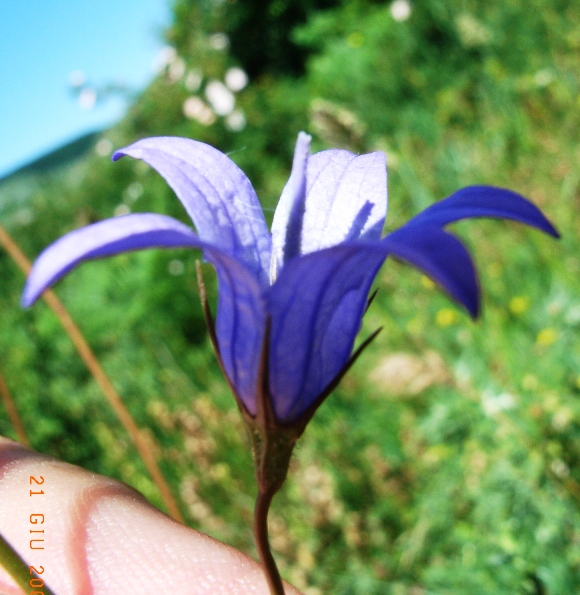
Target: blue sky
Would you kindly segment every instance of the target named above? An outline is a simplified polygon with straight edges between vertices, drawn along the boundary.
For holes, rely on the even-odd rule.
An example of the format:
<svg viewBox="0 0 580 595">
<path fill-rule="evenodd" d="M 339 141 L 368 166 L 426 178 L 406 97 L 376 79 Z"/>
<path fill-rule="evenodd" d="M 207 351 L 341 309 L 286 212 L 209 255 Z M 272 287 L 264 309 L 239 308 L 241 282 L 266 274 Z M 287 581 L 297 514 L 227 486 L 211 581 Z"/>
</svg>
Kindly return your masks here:
<svg viewBox="0 0 580 595">
<path fill-rule="evenodd" d="M 121 117 L 126 106 L 121 98 L 112 98 L 88 110 L 81 108 L 69 85 L 70 72 L 83 71 L 90 82 L 98 86 L 121 81 L 133 88 L 142 89 L 153 76 L 152 64 L 163 45 L 162 33 L 170 18 L 168 0 L 0 0 L 0 176 L 82 134 L 111 124 Z"/>
</svg>

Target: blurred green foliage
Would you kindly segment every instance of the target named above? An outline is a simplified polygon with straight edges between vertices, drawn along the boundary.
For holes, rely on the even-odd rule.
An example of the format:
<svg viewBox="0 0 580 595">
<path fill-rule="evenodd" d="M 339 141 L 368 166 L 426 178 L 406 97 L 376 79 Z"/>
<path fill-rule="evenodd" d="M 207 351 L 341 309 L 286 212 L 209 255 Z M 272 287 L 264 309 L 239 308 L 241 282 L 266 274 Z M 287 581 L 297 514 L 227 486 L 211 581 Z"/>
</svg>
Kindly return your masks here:
<svg viewBox="0 0 580 595">
<path fill-rule="evenodd" d="M 323 0 L 253 2 L 177 0 L 167 39 L 174 49 L 164 68 L 119 124 L 102 134 L 90 156 L 47 173 L 24 172 L 0 185 L 0 216 L 29 256 L 74 227 L 130 210 L 165 213 L 187 221 L 181 206 L 159 176 L 135 160 L 109 161 L 110 150 L 149 135 L 181 135 L 205 141 L 227 152 L 249 175 L 270 217 L 289 171 L 296 133 L 303 128 L 314 135 L 314 150 L 339 146 L 358 151 L 385 150 L 389 166 L 389 229 L 463 185 L 482 183 L 506 186 L 527 195 L 551 217 L 564 236 L 558 243 L 514 223 L 466 222 L 455 228 L 473 251 L 481 272 L 485 314 L 474 324 L 415 271 L 389 260 L 376 281 L 381 291 L 365 319 L 363 335 L 382 325 L 385 330 L 315 417 L 297 449 L 288 483 L 274 502 L 271 527 L 273 545 L 284 576 L 309 594 L 568 594 L 580 591 L 580 217 L 578 130 L 580 126 L 580 4 L 571 0 L 425 0 L 420 3 Z M 211 353 L 195 288 L 195 253 L 151 251 L 83 265 L 57 287 L 137 421 L 154 438 L 163 467 L 191 525 L 252 553 L 250 525 L 255 487 L 247 441 L 234 404 Z M 130 483 L 159 505 L 159 498 L 131 444 L 50 311 L 43 303 L 24 313 L 17 305 L 24 278 L 5 254 L 0 254 L 1 366 L 35 448 Z M 235 114 L 216 115 L 205 94 L 210 82 L 223 81 L 231 67 L 243 68 L 250 84 L 235 92 Z M 4 414 L 0 415 L 0 434 L 15 436 Z"/>
</svg>

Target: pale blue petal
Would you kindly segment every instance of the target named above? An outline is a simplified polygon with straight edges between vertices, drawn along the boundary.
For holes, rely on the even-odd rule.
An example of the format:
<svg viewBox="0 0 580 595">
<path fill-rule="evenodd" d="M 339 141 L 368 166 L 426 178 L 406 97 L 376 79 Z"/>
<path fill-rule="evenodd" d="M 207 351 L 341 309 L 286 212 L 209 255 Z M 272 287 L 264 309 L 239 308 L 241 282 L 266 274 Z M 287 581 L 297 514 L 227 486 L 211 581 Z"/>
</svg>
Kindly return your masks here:
<svg viewBox="0 0 580 595">
<path fill-rule="evenodd" d="M 301 253 L 305 254 L 333 246 L 345 241 L 358 239 L 375 240 L 380 239 L 387 211 L 387 179 L 385 153 L 378 152 L 357 156 L 345 150 L 327 150 L 311 156 L 308 161 L 306 207 L 302 229 Z"/>
<path fill-rule="evenodd" d="M 265 314 L 260 285 L 251 271 L 242 263 L 215 247 L 204 242 L 188 227 L 170 217 L 154 214 L 132 214 L 107 220 L 70 232 L 45 249 L 36 261 L 27 281 L 22 300 L 23 306 L 30 306 L 42 292 L 82 262 L 134 250 L 157 247 L 164 248 L 186 247 L 202 249 L 206 258 L 216 267 L 219 281 L 219 295 L 216 322 L 216 331 L 220 353 L 225 370 L 238 395 L 252 414 L 257 410 L 255 401 L 257 376 L 263 338 Z"/>
<path fill-rule="evenodd" d="M 270 274 L 271 283 L 275 280 L 279 270 L 283 267 L 284 263 L 300 253 L 300 249 L 302 230 L 302 220 L 304 215 L 306 191 L 306 170 L 308 161 L 311 136 L 300 131 L 297 139 L 290 178 L 284 188 L 275 211 L 271 229 L 272 235 L 272 252 Z"/>
<path fill-rule="evenodd" d="M 40 295 L 43 291 L 84 260 L 100 258 L 128 251 L 154 247 L 203 247 L 204 244 L 189 227 L 170 217 L 154 214 L 132 214 L 107 220 L 70 232 L 45 249 L 35 262 L 27 281 L 22 300 L 23 306 L 30 306 Z"/>
<path fill-rule="evenodd" d="M 268 286 L 271 246 L 271 240 L 260 204 L 249 180 L 231 159 L 218 150 L 206 144 L 189 139 L 173 137 L 158 137 L 144 139 L 116 152 L 113 156 L 115 160 L 127 155 L 143 160 L 157 170 L 174 190 L 193 221 L 200 238 L 204 241 L 217 247 L 244 262 L 264 286 Z"/>
</svg>

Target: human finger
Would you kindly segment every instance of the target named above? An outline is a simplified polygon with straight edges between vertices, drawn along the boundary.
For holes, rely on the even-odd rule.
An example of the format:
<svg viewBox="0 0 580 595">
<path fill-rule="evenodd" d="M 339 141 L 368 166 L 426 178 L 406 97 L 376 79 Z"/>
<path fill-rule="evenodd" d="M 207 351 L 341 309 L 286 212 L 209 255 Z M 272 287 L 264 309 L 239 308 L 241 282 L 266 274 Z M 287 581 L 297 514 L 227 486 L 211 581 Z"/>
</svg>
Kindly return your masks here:
<svg viewBox="0 0 580 595">
<path fill-rule="evenodd" d="M 59 595 L 110 595 L 118 593 L 148 595 L 170 592 L 177 595 L 268 595 L 268 588 L 260 566 L 244 554 L 205 535 L 178 523 L 152 506 L 136 491 L 124 484 L 35 452 L 19 444 L 0 437 L 0 531 L 28 565 L 34 566 L 48 586 Z M 9 595 L 23 595 L 5 571 L 0 567 L 0 592 Z M 298 595 L 298 591 L 287 585 L 287 595 Z"/>
</svg>

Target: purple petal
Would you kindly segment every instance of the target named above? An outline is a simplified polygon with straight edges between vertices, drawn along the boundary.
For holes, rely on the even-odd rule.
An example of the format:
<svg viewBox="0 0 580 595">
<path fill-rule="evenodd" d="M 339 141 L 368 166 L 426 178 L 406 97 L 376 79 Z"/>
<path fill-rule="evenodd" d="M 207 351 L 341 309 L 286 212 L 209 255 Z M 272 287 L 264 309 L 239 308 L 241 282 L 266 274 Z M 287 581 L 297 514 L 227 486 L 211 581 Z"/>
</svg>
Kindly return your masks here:
<svg viewBox="0 0 580 595">
<path fill-rule="evenodd" d="M 265 316 L 264 301 L 261 294 L 261 288 L 256 278 L 243 264 L 220 252 L 205 250 L 208 259 L 216 268 L 219 286 L 216 322 L 216 331 L 220 353 L 225 370 L 239 397 L 251 414 L 256 414 L 256 394 L 261 354 L 265 328 Z"/>
<path fill-rule="evenodd" d="M 248 178 L 226 155 L 211 146 L 193 140 L 175 137 L 157 137 L 144 139 L 116 152 L 113 157 L 114 161 L 126 155 L 143 160 L 159 172 L 173 189 L 189 214 L 201 239 L 229 253 L 245 263 L 265 287 L 269 284 L 271 241 L 260 204 Z"/>
<path fill-rule="evenodd" d="M 510 190 L 488 186 L 472 186 L 461 189 L 449 197 L 427 208 L 409 221 L 406 225 L 425 224 L 442 226 L 461 219 L 479 217 L 486 217 L 510 219 L 518 221 L 541 230 L 555 237 L 559 237 L 558 232 L 538 208 L 524 197 Z"/>
<path fill-rule="evenodd" d="M 390 254 L 406 261 L 412 265 L 420 269 L 440 285 L 458 302 L 463 305 L 474 318 L 478 316 L 480 299 L 479 285 L 476 271 L 468 251 L 458 239 L 435 225 L 406 225 L 385 237 L 382 242 L 388 249 Z"/>
<path fill-rule="evenodd" d="M 474 316 L 478 314 L 479 288 L 474 267 L 466 249 L 455 237 L 436 227 L 426 226 L 415 226 L 401 229 L 379 242 L 357 242 L 345 243 L 289 261 L 267 295 L 267 308 L 272 321 L 270 343 L 270 388 L 275 412 L 279 420 L 286 423 L 292 422 L 311 405 L 340 371 L 348 359 L 361 323 L 370 286 L 386 256 L 392 254 L 421 269 L 441 285 Z"/>
<path fill-rule="evenodd" d="M 358 156 L 344 150 L 330 150 L 321 152 L 309 157 L 310 136 L 300 133 L 296 147 L 292 172 L 276 210 L 272 227 L 273 253 L 270 278 L 273 282 L 282 266 L 295 256 L 317 251 L 343 242 L 361 239 L 379 240 L 384 225 L 387 203 L 386 166 L 384 154 L 379 152 Z"/>
<path fill-rule="evenodd" d="M 22 305 L 28 307 L 38 298 L 43 291 L 84 260 L 98 258 L 133 250 L 154 247 L 204 247 L 204 244 L 189 227 L 170 217 L 154 214 L 132 214 L 107 220 L 70 232 L 45 249 L 37 259 L 28 278 L 22 299 Z"/>
<path fill-rule="evenodd" d="M 385 154 L 378 152 L 357 156 L 345 150 L 328 150 L 316 154 L 308 159 L 306 209 L 303 222 L 301 252 L 305 254 L 326 248 L 348 240 L 364 239 L 371 240 L 380 239 L 385 219 L 387 207 L 387 179 Z"/>
<path fill-rule="evenodd" d="M 270 273 L 270 278 L 272 282 L 276 279 L 279 270 L 283 267 L 284 263 L 300 253 L 300 247 L 302 231 L 302 222 L 304 214 L 306 191 L 306 175 L 311 137 L 303 132 L 300 132 L 296 144 L 291 175 L 283 190 L 275 212 L 271 228 L 272 238 L 272 255 Z"/>
<path fill-rule="evenodd" d="M 255 414 L 255 393 L 258 369 L 264 330 L 264 306 L 258 281 L 247 267 L 219 249 L 202 241 L 190 228 L 170 217 L 154 214 L 133 214 L 107 220 L 70 232 L 44 250 L 35 263 L 27 281 L 22 300 L 23 306 L 30 306 L 44 290 L 83 261 L 109 256 L 128 251 L 155 247 L 168 248 L 179 247 L 202 248 L 207 259 L 216 267 L 220 284 L 216 328 L 221 357 L 227 373 L 238 394 L 251 412 Z"/>
<path fill-rule="evenodd" d="M 296 419 L 322 392 L 340 371 L 350 356 L 355 338 L 360 326 L 370 286 L 387 253 L 386 247 L 378 242 L 354 242 L 337 246 L 292 260 L 282 270 L 278 279 L 267 295 L 267 306 L 271 322 L 269 378 L 274 410 L 280 421 L 290 422 Z"/>
</svg>

